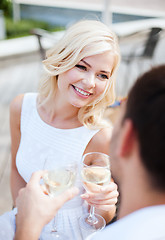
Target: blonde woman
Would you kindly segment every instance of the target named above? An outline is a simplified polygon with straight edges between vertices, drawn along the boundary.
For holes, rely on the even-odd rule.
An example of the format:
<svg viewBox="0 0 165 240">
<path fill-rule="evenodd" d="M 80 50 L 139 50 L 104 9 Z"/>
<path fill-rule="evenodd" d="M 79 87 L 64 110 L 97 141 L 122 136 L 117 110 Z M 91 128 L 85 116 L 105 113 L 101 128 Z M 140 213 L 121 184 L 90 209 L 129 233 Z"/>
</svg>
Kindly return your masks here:
<svg viewBox="0 0 165 240">
<path fill-rule="evenodd" d="M 11 188 L 14 204 L 20 188 L 24 187 L 31 177 L 32 173 L 43 168 L 45 157 L 49 154 L 55 155 L 55 161 L 61 161 L 63 155 L 67 156 L 67 161 L 75 160 L 80 165 L 83 154 L 90 152 L 102 152 L 108 154 L 111 134 L 111 127 L 104 121 L 103 116 L 105 108 L 113 102 L 115 97 L 114 91 L 115 79 L 115 73 L 119 63 L 119 53 L 117 39 L 113 32 L 105 25 L 99 21 L 89 20 L 85 20 L 77 23 L 69 28 L 64 36 L 47 54 L 47 58 L 43 62 L 47 74 L 41 82 L 38 93 L 29 93 L 16 97 L 11 104 L 11 144 L 12 156 L 11 179 Z M 90 204 L 94 204 L 97 212 L 105 218 L 106 222 L 110 222 L 115 213 L 118 193 L 116 184 L 112 182 L 97 193 L 93 194 L 85 194 L 80 180 L 79 185 L 81 197 L 79 196 L 68 202 L 58 213 L 58 219 L 57 228 L 68 236 L 72 240 L 80 239 L 80 232 L 78 224 L 78 218 L 84 213 L 88 211 L 87 204 L 84 204 L 84 200 Z M 49 228 L 52 223 L 44 228 Z"/>
</svg>

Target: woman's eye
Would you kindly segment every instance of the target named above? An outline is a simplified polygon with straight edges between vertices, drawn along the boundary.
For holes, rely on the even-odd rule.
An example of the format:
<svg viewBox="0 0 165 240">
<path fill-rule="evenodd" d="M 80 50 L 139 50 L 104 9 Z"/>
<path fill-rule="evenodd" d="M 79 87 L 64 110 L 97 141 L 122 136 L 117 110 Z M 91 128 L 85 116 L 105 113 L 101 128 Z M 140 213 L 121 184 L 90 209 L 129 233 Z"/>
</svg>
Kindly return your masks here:
<svg viewBox="0 0 165 240">
<path fill-rule="evenodd" d="M 76 67 L 82 70 L 87 70 L 86 66 L 78 64 L 74 66 L 76 66 Z"/>
<path fill-rule="evenodd" d="M 98 77 L 105 80 L 108 79 L 110 78 L 106 75 L 104 74 L 99 74 Z"/>
</svg>

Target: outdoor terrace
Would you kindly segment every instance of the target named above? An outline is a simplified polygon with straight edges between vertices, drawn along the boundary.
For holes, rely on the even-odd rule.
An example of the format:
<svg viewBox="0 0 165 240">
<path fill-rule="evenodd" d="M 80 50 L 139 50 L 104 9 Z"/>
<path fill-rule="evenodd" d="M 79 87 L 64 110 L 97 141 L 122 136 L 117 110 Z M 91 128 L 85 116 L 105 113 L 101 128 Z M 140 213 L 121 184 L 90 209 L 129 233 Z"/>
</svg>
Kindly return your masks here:
<svg viewBox="0 0 165 240">
<path fill-rule="evenodd" d="M 37 91 L 37 86 L 43 70 L 42 68 L 41 57 L 38 50 L 39 49 L 36 37 L 35 36 L 25 37 L 26 38 L 0 41 L 0 190 L 1 194 L 0 201 L 0 214 L 12 209 L 12 203 L 9 182 L 10 166 L 11 162 L 10 149 L 9 116 L 9 106 L 12 99 L 20 93 L 32 92 Z M 152 59 L 146 60 L 142 63 L 141 67 L 139 67 L 139 62 L 135 61 L 127 68 L 127 65 L 122 61 L 117 75 L 116 88 L 117 96 L 123 96 L 127 95 L 129 89 L 138 75 L 148 69 L 152 65 L 156 65 L 165 63 L 165 56 L 164 52 L 165 46 L 165 36 L 163 32 L 159 41 L 154 55 Z M 159 27 L 165 28 L 165 19 L 159 19 L 157 20 L 138 21 L 134 22 L 117 24 L 112 26 L 119 37 L 119 41 L 122 53 L 128 53 L 131 47 L 140 42 L 144 43 L 146 36 L 139 34 L 132 36 L 131 34 L 148 28 L 154 26 L 158 26 L 159 21 Z M 44 47 L 49 48 L 52 43 L 44 39 Z M 57 41 L 61 36 L 62 32 L 55 35 Z"/>
</svg>

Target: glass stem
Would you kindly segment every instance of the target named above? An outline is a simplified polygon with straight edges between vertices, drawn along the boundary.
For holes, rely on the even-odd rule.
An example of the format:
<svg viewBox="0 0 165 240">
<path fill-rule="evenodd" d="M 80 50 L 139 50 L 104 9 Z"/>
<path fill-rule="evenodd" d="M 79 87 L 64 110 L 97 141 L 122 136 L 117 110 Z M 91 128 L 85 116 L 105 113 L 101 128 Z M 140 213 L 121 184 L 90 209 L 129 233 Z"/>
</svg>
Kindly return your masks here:
<svg viewBox="0 0 165 240">
<path fill-rule="evenodd" d="M 95 207 L 93 206 L 91 206 L 90 209 L 88 220 L 90 223 L 96 224 L 98 221 L 95 215 Z"/>
<path fill-rule="evenodd" d="M 55 217 L 54 216 L 53 221 L 52 232 L 57 232 L 57 222 L 58 212 Z"/>
</svg>

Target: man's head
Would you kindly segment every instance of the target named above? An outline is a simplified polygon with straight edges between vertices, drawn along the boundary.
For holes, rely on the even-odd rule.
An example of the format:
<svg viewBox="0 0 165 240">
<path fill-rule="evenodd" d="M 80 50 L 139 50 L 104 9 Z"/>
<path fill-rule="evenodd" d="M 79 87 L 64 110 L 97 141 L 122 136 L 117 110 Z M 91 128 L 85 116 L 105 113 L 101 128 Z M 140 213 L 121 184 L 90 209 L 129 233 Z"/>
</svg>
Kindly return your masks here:
<svg viewBox="0 0 165 240">
<path fill-rule="evenodd" d="M 127 103 L 123 107 L 121 115 L 115 127 L 113 134 L 111 147 L 112 167 L 112 172 L 114 169 L 114 174 L 119 182 L 122 181 L 122 167 L 120 159 L 126 159 L 134 156 L 134 152 L 137 150 L 139 158 L 144 169 L 149 177 L 151 185 L 159 190 L 165 191 L 165 65 L 163 65 L 152 69 L 139 77 L 129 93 Z"/>
</svg>

